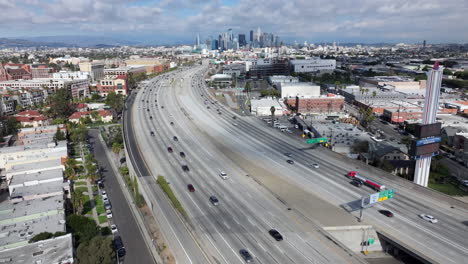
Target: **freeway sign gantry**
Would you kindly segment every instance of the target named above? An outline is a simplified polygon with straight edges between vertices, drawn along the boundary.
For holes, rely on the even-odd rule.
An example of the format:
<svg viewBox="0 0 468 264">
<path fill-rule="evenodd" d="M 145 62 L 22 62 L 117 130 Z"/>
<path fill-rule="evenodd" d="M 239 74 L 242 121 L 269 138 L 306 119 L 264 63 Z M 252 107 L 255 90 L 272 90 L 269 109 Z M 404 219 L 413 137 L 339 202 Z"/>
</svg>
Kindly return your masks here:
<svg viewBox="0 0 468 264">
<path fill-rule="evenodd" d="M 321 143 L 325 143 L 327 142 L 327 138 L 326 137 L 323 137 L 319 138 L 315 138 L 307 139 L 306 143 L 309 144 Z"/>
</svg>

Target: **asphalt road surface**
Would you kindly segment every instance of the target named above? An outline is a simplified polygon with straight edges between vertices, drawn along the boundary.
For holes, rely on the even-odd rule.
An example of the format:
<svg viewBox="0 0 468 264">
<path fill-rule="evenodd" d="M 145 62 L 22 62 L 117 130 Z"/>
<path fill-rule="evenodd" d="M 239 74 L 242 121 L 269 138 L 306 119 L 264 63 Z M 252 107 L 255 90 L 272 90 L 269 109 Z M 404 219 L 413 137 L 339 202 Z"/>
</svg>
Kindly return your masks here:
<svg viewBox="0 0 468 264">
<path fill-rule="evenodd" d="M 125 263 L 155 263 L 151 255 L 135 219 L 123 194 L 121 188 L 112 168 L 110 162 L 107 158 L 104 148 L 98 137 L 99 130 L 92 129 L 89 131 L 90 141 L 94 148 L 94 155 L 103 171 L 104 184 L 107 194 L 112 206 L 112 214 L 113 212 L 112 222 L 117 225 L 118 233 L 121 237 L 126 250 L 126 255 L 123 261 Z"/>
<path fill-rule="evenodd" d="M 338 225 L 355 225 L 356 213 L 348 214 L 338 208 L 343 204 L 374 192 L 366 186 L 359 188 L 350 185 L 350 179 L 345 176 L 348 171 L 356 170 L 363 176 L 396 190 L 394 198 L 365 211 L 365 222 L 404 242 L 409 247 L 420 252 L 439 263 L 465 263 L 468 256 L 467 205 L 427 190 L 377 169 L 349 159 L 323 148 L 312 149 L 303 143 L 288 137 L 254 117 L 240 116 L 218 104 L 214 98 L 210 98 L 203 84 L 204 67 L 196 67 L 182 72 L 175 72 L 171 77 L 153 83 L 143 91 L 139 92 L 130 112 L 135 142 L 147 165 L 149 171 L 147 175 L 163 175 L 169 180 L 174 191 L 188 212 L 193 228 L 193 236 L 187 237 L 176 218 L 170 218 L 171 227 L 177 230 L 170 240 L 179 240 L 182 250 L 176 250 L 176 258 L 182 263 L 203 263 L 190 261 L 188 256 L 200 254 L 190 239 L 196 241 L 207 260 L 214 263 L 244 263 L 238 252 L 242 248 L 248 249 L 258 263 L 353 263 L 362 261 L 356 256 L 350 256 L 330 243 L 321 239 L 320 232 L 314 232 L 313 223 L 323 226 Z M 276 242 L 267 233 L 270 228 L 278 229 L 285 237 L 284 241 Z M 427 223 L 417 216 L 422 213 L 431 214 L 440 220 L 437 224 Z M 378 209 L 390 209 L 395 215 L 392 219 L 378 213 Z M 211 204 L 208 199 L 212 194 L 219 198 L 220 204 L 216 206 Z M 285 152 L 291 153 L 295 164 L 286 164 Z M 293 212 L 305 216 L 301 219 L 291 215 L 287 208 L 292 206 Z M 192 193 L 187 191 L 187 184 L 194 184 L 196 191 Z M 230 179 L 224 180 L 218 175 L 222 171 L 226 172 Z M 320 169 L 310 168 L 311 163 L 319 163 Z M 191 171 L 183 171 L 181 165 L 187 165 Z M 271 187 L 258 183 L 259 178 Z M 186 154 L 185 158 L 179 156 L 180 150 Z M 327 201 L 317 205 L 318 200 Z M 169 147 L 173 149 L 172 153 L 167 152 Z M 149 188 L 157 187 L 149 183 Z M 208 99 L 208 105 L 203 104 Z"/>
</svg>

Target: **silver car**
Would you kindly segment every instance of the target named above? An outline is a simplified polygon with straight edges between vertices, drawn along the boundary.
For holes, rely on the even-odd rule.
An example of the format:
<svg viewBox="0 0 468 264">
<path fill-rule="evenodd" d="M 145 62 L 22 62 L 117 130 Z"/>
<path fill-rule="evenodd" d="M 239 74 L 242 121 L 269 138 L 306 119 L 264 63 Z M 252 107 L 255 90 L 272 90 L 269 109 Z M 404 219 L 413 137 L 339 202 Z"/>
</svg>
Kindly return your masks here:
<svg viewBox="0 0 468 264">
<path fill-rule="evenodd" d="M 434 224 L 438 222 L 438 220 L 432 216 L 430 215 L 424 214 L 420 214 L 419 217 L 422 218 L 422 219 Z"/>
</svg>

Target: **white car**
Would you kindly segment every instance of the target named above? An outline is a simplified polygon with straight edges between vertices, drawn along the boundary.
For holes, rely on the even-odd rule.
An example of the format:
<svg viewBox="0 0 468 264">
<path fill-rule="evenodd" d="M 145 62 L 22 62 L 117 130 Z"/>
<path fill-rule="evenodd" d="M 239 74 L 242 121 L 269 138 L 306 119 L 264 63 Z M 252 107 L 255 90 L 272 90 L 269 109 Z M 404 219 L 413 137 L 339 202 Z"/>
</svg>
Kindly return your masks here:
<svg viewBox="0 0 468 264">
<path fill-rule="evenodd" d="M 463 180 L 462 182 L 462 186 L 463 185 L 468 187 L 468 180 Z"/>
<path fill-rule="evenodd" d="M 314 168 L 319 168 L 319 165 L 317 164 L 312 164 L 310 165 Z"/>
<path fill-rule="evenodd" d="M 118 232 L 117 226 L 114 224 L 113 223 L 110 227 L 110 228 L 113 234 L 114 233 Z"/>
<path fill-rule="evenodd" d="M 108 202 L 109 201 L 107 195 L 103 195 L 102 198 L 103 202 Z"/>
<path fill-rule="evenodd" d="M 111 210 L 106 210 L 106 215 L 108 219 L 112 218 L 112 214 Z"/>
<path fill-rule="evenodd" d="M 422 218 L 422 219 L 434 224 L 438 222 L 438 220 L 432 216 L 430 215 L 424 214 L 420 214 L 419 217 Z"/>
</svg>

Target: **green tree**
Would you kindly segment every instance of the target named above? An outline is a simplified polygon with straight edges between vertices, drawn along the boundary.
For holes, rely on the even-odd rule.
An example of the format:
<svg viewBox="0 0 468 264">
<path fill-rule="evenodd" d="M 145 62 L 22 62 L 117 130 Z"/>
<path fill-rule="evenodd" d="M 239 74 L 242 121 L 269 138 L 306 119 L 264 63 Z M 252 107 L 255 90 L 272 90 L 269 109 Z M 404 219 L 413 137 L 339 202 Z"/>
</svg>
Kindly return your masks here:
<svg viewBox="0 0 468 264">
<path fill-rule="evenodd" d="M 20 122 L 14 117 L 10 117 L 6 119 L 6 122 L 4 122 L 6 135 L 12 134 L 10 135 L 15 135 L 18 133 L 19 129 L 21 126 Z"/>
<path fill-rule="evenodd" d="M 357 141 L 357 142 L 353 144 L 352 149 L 354 153 L 368 153 L 369 149 L 369 142 L 367 141 Z"/>
<path fill-rule="evenodd" d="M 81 213 L 84 207 L 84 203 L 86 202 L 86 198 L 84 194 L 81 192 L 74 191 L 72 194 L 72 203 L 75 213 Z"/>
<path fill-rule="evenodd" d="M 66 140 L 66 136 L 64 132 L 59 129 L 61 128 L 57 128 L 57 130 L 54 136 L 54 140 L 58 141 L 65 140 Z"/>
<path fill-rule="evenodd" d="M 120 168 L 120 173 L 124 175 L 128 175 L 129 174 L 129 170 L 127 166 L 124 166 Z"/>
<path fill-rule="evenodd" d="M 247 81 L 245 85 L 244 91 L 246 92 L 250 92 L 251 91 L 251 87 L 250 82 Z"/>
<path fill-rule="evenodd" d="M 45 240 L 49 239 L 53 237 L 53 234 L 48 232 L 42 232 L 38 234 L 33 237 L 27 242 L 32 243 L 39 241 L 44 240 Z"/>
<path fill-rule="evenodd" d="M 80 126 L 69 130 L 70 136 L 70 140 L 74 142 L 75 143 L 84 142 L 86 138 L 87 130 L 87 128 L 83 126 Z"/>
<path fill-rule="evenodd" d="M 377 92 L 374 90 L 372 93 L 373 98 L 375 98 L 377 96 Z"/>
<path fill-rule="evenodd" d="M 445 68 L 443 71 L 443 75 L 453 75 L 452 71 L 450 71 L 450 70 Z"/>
<path fill-rule="evenodd" d="M 114 92 L 109 92 L 106 99 L 106 104 L 108 105 L 115 110 L 115 111 L 119 113 L 122 112 L 122 111 L 124 107 L 124 96 L 121 94 L 117 94 Z"/>
<path fill-rule="evenodd" d="M 77 244 L 83 243 L 90 240 L 99 234 L 99 228 L 96 224 L 94 220 L 84 216 L 72 214 L 67 217 L 66 223 L 70 232 L 74 235 Z"/>
<path fill-rule="evenodd" d="M 52 105 L 49 111 L 49 115 L 53 118 L 59 118 L 68 119 L 68 118 L 75 110 L 72 103 L 72 96 L 70 92 L 67 88 L 63 88 L 58 90 L 55 94 L 50 96 L 50 102 Z"/>
<path fill-rule="evenodd" d="M 52 124 L 55 125 L 59 124 L 63 124 L 65 123 L 65 119 L 63 118 L 55 118 L 54 120 L 53 118 Z"/>
<path fill-rule="evenodd" d="M 92 119 L 96 121 L 100 121 L 101 119 L 101 117 L 97 111 L 92 111 L 91 114 Z"/>
<path fill-rule="evenodd" d="M 121 144 L 114 142 L 112 145 L 112 151 L 116 154 L 118 154 L 122 148 L 123 146 Z"/>
<path fill-rule="evenodd" d="M 275 114 L 276 108 L 273 106 L 270 107 L 270 108 L 272 119 L 272 126 L 274 126 Z"/>
<path fill-rule="evenodd" d="M 116 255 L 113 246 L 112 238 L 108 237 L 96 236 L 89 240 L 80 244 L 77 249 L 77 257 L 80 264 L 114 264 L 116 261 Z"/>
</svg>

